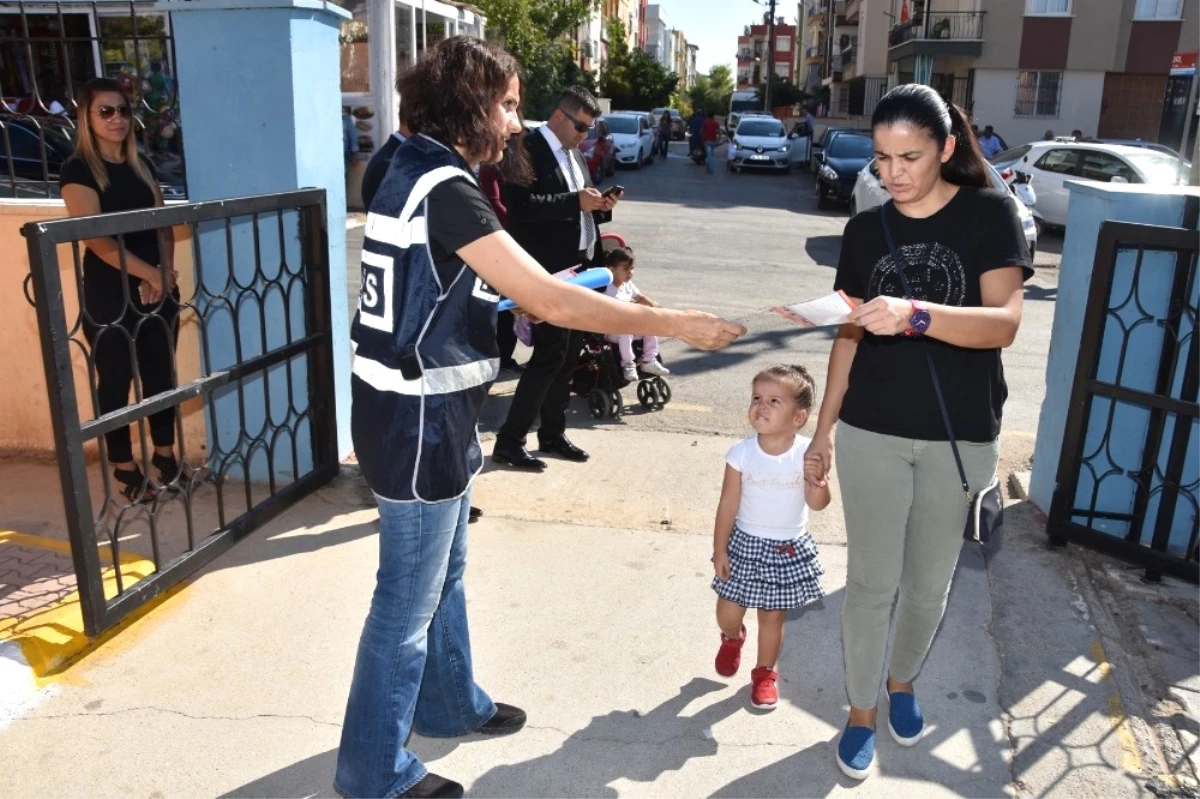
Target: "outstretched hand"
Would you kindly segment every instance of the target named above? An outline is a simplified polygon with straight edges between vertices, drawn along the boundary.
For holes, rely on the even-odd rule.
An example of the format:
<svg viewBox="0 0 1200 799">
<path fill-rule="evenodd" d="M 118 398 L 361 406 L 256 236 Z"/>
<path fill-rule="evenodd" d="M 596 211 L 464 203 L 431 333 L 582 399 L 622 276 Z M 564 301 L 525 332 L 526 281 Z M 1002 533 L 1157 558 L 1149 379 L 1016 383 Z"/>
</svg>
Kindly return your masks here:
<svg viewBox="0 0 1200 799">
<path fill-rule="evenodd" d="M 714 315 L 697 311 L 683 311 L 680 315 L 677 337 L 692 346 L 705 350 L 718 350 L 726 347 L 746 333 L 747 329 L 742 325 L 728 321 Z"/>
</svg>

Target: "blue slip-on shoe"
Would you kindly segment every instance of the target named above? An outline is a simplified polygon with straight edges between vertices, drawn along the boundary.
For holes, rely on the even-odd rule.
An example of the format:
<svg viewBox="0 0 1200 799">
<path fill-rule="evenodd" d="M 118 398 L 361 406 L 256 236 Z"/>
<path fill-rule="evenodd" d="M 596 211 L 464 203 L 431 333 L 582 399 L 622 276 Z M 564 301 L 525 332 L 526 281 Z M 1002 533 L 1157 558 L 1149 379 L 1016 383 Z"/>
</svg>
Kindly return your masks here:
<svg viewBox="0 0 1200 799">
<path fill-rule="evenodd" d="M 855 780 L 865 780 L 872 770 L 875 748 L 875 730 L 865 727 L 853 727 L 847 726 L 839 741 L 837 751 L 837 760 L 840 770 L 848 777 Z"/>
<path fill-rule="evenodd" d="M 897 692 L 888 694 L 889 698 L 889 718 L 888 722 L 889 730 L 894 740 L 900 745 L 909 747 L 918 743 L 923 736 L 925 725 L 923 715 L 914 693 Z"/>
</svg>

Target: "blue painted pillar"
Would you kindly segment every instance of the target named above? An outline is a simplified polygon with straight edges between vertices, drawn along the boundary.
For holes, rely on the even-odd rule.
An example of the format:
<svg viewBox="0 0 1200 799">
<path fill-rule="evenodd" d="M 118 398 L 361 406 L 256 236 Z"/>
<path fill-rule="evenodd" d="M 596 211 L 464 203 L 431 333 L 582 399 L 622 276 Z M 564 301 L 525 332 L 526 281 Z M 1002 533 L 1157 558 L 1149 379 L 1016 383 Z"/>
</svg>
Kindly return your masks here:
<svg viewBox="0 0 1200 799">
<path fill-rule="evenodd" d="M 320 0 L 166 0 L 157 6 L 172 15 L 187 169 L 188 198 L 194 202 L 316 187 L 325 189 L 338 427 L 338 455 L 350 452 L 349 413 L 350 347 L 346 297 L 345 192 L 338 33 L 348 12 Z M 229 301 L 211 313 L 205 369 L 211 373 L 247 358 L 303 334 L 303 297 L 301 291 L 264 290 L 265 281 L 300 265 L 297 214 L 259 218 L 257 242 L 253 220 L 241 218 L 227 229 L 224 224 L 199 229 L 203 284 L 211 295 L 224 295 Z M 305 367 L 298 359 L 290 375 L 281 365 L 266 380 L 246 381 L 241 398 L 232 388 L 215 402 L 215 422 L 209 422 L 210 452 L 234 453 L 248 446 L 237 441 L 240 428 L 256 433 L 268 417 L 275 426 L 288 415 L 291 402 L 293 416 L 308 407 Z M 264 453 L 249 451 L 239 455 L 257 480 L 266 477 Z M 310 432 L 301 423 L 295 448 L 308 450 Z M 240 302 L 251 310 L 239 312 L 235 326 L 232 308 Z M 288 384 L 303 395 L 288 397 Z"/>
<path fill-rule="evenodd" d="M 1182 224 L 1186 196 L 1197 193 L 1195 188 L 1070 182 L 1066 183 L 1071 194 L 1046 372 L 1046 393 L 1039 420 L 1030 487 L 1030 498 L 1039 507 L 1048 512 L 1054 494 L 1088 298 L 1101 223 L 1110 220 L 1177 227 Z M 1109 450 L 1128 468 L 1138 467 L 1145 419 L 1125 419 L 1117 415 Z M 1157 364 L 1153 358 L 1131 359 L 1122 385 L 1152 392 Z M 1115 281 L 1118 286 L 1130 285 L 1134 256 L 1127 252 L 1118 260 Z M 1118 347 L 1102 349 L 1099 376 L 1109 381 Z M 1140 286 L 1140 299 L 1153 311 L 1150 294 L 1160 301 L 1168 287 L 1148 285 Z M 1148 341 L 1134 340 L 1134 347 L 1145 345 L 1147 355 L 1158 351 Z M 1145 326 L 1146 333 L 1162 330 L 1156 326 Z M 1123 497 L 1110 497 L 1119 502 Z"/>
</svg>

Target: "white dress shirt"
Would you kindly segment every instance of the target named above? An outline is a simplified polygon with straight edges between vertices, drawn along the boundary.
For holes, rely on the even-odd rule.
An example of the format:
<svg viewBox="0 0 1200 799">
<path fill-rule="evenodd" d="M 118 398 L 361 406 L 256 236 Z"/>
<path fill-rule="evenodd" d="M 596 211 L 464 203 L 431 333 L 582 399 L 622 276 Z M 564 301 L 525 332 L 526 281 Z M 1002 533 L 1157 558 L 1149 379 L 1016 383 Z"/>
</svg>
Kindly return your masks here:
<svg viewBox="0 0 1200 799">
<path fill-rule="evenodd" d="M 574 191 L 579 191 L 585 188 L 584 176 L 579 168 L 578 161 L 569 154 L 561 142 L 548 125 L 542 125 L 538 129 L 547 141 L 563 173 L 568 186 Z M 594 225 L 594 221 L 590 213 L 581 211 L 580 238 L 579 248 L 581 252 L 588 249 L 588 230 Z M 595 238 L 593 233 L 593 243 Z"/>
</svg>

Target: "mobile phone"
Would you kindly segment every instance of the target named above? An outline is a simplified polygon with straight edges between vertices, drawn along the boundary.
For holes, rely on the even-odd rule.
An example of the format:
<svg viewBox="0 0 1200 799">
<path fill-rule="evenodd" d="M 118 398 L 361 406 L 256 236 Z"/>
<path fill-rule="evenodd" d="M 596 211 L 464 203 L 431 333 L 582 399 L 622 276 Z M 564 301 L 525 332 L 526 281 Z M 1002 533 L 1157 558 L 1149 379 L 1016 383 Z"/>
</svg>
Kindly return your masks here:
<svg viewBox="0 0 1200 799">
<path fill-rule="evenodd" d="M 621 194 L 625 191 L 625 187 L 618 185 L 611 186 L 602 193 L 602 196 L 606 198 L 616 195 Z"/>
</svg>

